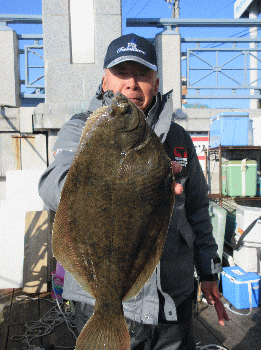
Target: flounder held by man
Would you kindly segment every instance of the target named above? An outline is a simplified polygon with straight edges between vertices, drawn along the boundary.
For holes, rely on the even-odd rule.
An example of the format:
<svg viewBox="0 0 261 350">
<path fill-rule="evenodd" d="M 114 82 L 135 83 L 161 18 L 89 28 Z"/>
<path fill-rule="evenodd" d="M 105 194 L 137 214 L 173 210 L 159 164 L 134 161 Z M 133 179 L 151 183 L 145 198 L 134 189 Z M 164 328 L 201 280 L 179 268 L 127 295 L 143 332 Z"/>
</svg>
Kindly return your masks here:
<svg viewBox="0 0 261 350">
<path fill-rule="evenodd" d="M 128 329 L 124 316 L 122 302 L 135 296 L 150 277 L 159 261 L 167 233 L 174 202 L 174 195 L 171 189 L 174 180 L 171 163 L 158 137 L 145 121 L 145 115 L 139 108 L 120 93 L 116 93 L 111 106 L 100 108 L 89 117 L 84 128 L 77 152 L 68 173 L 61 195 L 60 203 L 55 218 L 53 233 L 53 251 L 55 256 L 65 269 L 71 273 L 84 290 L 91 294 L 95 299 L 94 313 L 84 327 L 77 340 L 76 350 L 126 350 L 130 348 L 130 341 Z"/>
</svg>

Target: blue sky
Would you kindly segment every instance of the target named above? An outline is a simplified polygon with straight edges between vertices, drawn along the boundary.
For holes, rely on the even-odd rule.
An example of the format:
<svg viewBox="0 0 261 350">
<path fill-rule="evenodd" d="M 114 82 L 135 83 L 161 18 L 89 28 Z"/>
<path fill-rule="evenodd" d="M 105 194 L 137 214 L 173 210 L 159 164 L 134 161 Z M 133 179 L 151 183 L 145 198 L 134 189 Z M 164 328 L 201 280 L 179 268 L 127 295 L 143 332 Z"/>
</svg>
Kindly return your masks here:
<svg viewBox="0 0 261 350">
<path fill-rule="evenodd" d="M 157 33 L 158 29 L 146 28 L 126 28 L 126 18 L 144 18 L 152 17 L 171 18 L 172 10 L 167 2 L 163 0 L 122 0 L 123 33 L 126 34 L 134 31 L 134 32 L 147 37 L 151 37 Z M 180 0 L 180 18 L 234 18 L 234 0 Z M 0 0 L 0 13 L 5 14 L 26 14 L 37 15 L 42 14 L 42 0 Z M 40 30 L 39 26 L 15 25 L 14 27 L 18 31 L 22 28 L 23 33 L 28 33 L 33 30 L 34 34 Z M 193 32 L 199 36 L 206 35 L 206 32 L 214 33 L 222 35 L 223 29 L 212 31 L 205 28 L 203 29 L 194 29 Z M 242 30 L 232 29 L 226 29 L 226 33 L 233 33 L 233 34 Z M 181 29 L 181 35 L 183 31 L 185 35 L 193 30 L 189 29 Z"/>
<path fill-rule="evenodd" d="M 233 18 L 234 8 L 234 1 L 228 0 L 222 0 L 218 1 L 214 0 L 180 0 L 180 18 Z M 172 9 L 170 4 L 163 0 L 122 0 L 122 15 L 123 19 L 128 18 L 142 18 L 151 17 L 170 18 L 172 14 Z M 152 33 L 157 31 L 157 29 L 152 30 L 146 29 L 126 28 L 125 21 L 123 21 L 123 34 L 127 33 L 131 30 L 142 30 L 145 37 L 147 33 Z M 203 35 L 202 30 L 197 30 L 199 36 Z M 187 32 L 184 28 L 181 32 Z M 134 2 L 136 4 L 133 8 Z"/>
<path fill-rule="evenodd" d="M 154 37 L 162 29 L 154 28 L 130 28 L 126 27 L 126 18 L 148 18 L 152 17 L 163 18 L 170 18 L 172 14 L 172 9 L 170 4 L 163 0 L 122 0 L 122 19 L 123 17 L 122 28 L 123 34 L 127 34 L 133 32 L 148 38 Z M 180 0 L 180 18 L 207 18 L 212 19 L 217 18 L 230 19 L 234 18 L 234 0 Z M 42 0 L 0 0 L 0 14 L 24 14 L 37 15 L 42 14 Z M 247 35 L 248 37 L 248 28 L 180 28 L 181 37 L 229 37 L 233 36 L 237 37 Z M 237 107 L 248 108 L 248 101 L 227 101 L 221 100 L 217 101 L 211 100 L 196 100 L 195 102 L 206 104 L 213 108 L 220 106 L 229 107 Z M 42 29 L 41 25 L 17 24 L 15 25 L 9 25 L 20 34 L 33 33 L 35 34 L 42 33 Z M 185 61 L 182 61 L 183 71 L 185 70 Z M 182 52 L 186 50 L 183 44 Z M 222 45 L 223 49 L 229 45 Z M 210 45 L 206 43 L 204 46 Z"/>
</svg>

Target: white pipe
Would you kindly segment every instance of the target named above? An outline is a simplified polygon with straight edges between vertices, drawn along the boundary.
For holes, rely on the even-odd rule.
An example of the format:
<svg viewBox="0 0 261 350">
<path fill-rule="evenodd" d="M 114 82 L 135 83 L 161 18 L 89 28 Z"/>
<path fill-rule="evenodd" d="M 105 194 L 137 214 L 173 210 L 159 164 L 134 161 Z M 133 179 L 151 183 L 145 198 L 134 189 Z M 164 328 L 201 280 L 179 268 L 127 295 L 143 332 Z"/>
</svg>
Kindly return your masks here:
<svg viewBox="0 0 261 350">
<path fill-rule="evenodd" d="M 258 59 L 250 55 L 250 83 L 253 82 L 252 86 L 258 86 L 258 80 L 257 82 L 258 76 L 258 70 L 257 72 L 258 64 Z M 251 6 L 249 12 L 249 19 L 257 19 L 258 15 L 258 8 L 257 1 L 255 1 Z M 250 109 L 258 109 L 258 100 L 256 99 L 250 99 Z M 250 33 L 250 38 L 257 38 L 257 27 L 252 27 L 249 29 Z M 256 51 L 252 51 L 251 54 L 257 57 L 258 56 L 258 52 Z M 250 43 L 250 47 L 251 49 L 255 48 L 255 43 Z M 252 89 L 250 91 L 250 95 L 254 95 L 256 90 Z"/>
</svg>

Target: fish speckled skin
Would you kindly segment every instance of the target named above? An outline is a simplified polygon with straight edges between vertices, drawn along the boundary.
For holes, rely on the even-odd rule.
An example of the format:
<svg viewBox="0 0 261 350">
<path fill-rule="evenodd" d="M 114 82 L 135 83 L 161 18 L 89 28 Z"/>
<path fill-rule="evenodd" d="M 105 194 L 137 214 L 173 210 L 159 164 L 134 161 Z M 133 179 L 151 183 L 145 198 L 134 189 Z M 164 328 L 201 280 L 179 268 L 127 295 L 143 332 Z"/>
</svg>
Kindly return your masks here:
<svg viewBox="0 0 261 350">
<path fill-rule="evenodd" d="M 67 176 L 61 195 L 60 203 L 55 218 L 53 233 L 53 251 L 55 256 L 65 269 L 70 272 L 83 288 L 95 298 L 94 314 L 86 324 L 77 340 L 76 349 L 101 350 L 127 350 L 130 346 L 128 329 L 124 318 L 122 302 L 136 295 L 152 274 L 159 261 L 166 236 L 174 202 L 174 195 L 171 189 L 174 180 L 170 161 L 159 139 L 146 122 L 144 113 L 123 95 L 116 93 L 111 106 L 99 109 L 89 117 L 83 131 L 79 146 Z"/>
</svg>

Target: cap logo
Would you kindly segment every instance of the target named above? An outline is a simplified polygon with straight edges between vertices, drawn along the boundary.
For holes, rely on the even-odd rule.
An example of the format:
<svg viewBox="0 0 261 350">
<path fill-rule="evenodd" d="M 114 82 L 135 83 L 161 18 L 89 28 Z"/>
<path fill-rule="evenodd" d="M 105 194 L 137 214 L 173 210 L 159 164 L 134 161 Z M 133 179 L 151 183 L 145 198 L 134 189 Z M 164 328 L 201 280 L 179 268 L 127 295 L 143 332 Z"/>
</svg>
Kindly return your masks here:
<svg viewBox="0 0 261 350">
<path fill-rule="evenodd" d="M 134 40 L 133 38 L 132 40 L 128 45 L 126 48 L 122 47 L 117 50 L 117 54 L 118 53 L 126 51 L 133 51 L 141 53 L 145 55 L 146 55 L 146 52 L 143 51 L 138 49 L 137 46 L 137 45 Z"/>
</svg>

